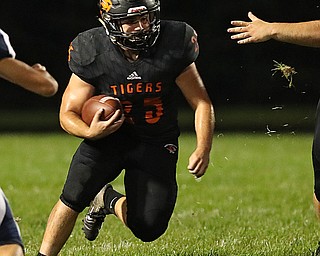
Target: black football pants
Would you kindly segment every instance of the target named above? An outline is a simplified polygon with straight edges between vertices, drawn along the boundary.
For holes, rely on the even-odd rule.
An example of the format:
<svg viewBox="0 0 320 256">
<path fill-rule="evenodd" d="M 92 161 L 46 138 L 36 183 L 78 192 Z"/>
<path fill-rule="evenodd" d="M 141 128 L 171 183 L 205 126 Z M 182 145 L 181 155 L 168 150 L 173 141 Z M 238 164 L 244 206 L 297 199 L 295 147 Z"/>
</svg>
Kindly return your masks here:
<svg viewBox="0 0 320 256">
<path fill-rule="evenodd" d="M 163 143 L 150 143 L 142 142 L 131 136 L 128 136 L 120 132 L 98 141 L 83 141 L 80 145 L 73 157 L 65 184 L 60 199 L 69 207 L 78 212 L 83 211 L 89 204 L 105 184 L 110 182 L 117 178 L 122 171 L 125 170 L 124 183 L 127 202 L 127 223 L 134 235 L 144 241 L 153 241 L 163 234 L 167 228 L 170 219 L 175 205 L 177 195 L 176 172 L 176 166 L 178 154 L 178 150 L 173 152 L 164 145 L 177 145 L 177 139 Z"/>
</svg>

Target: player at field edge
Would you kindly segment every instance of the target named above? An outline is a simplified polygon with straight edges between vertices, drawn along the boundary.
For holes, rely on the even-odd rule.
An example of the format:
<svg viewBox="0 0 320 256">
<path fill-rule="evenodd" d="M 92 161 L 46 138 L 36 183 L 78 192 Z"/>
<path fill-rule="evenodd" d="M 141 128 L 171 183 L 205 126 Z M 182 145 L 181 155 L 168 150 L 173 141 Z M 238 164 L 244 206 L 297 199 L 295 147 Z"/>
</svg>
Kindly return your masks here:
<svg viewBox="0 0 320 256">
<path fill-rule="evenodd" d="M 151 242 L 160 237 L 166 230 L 175 205 L 177 196 L 176 165 L 178 158 L 178 142 L 179 130 L 177 122 L 177 94 L 180 90 L 195 112 L 196 148 L 189 158 L 188 171 L 197 178 L 204 175 L 209 164 L 214 126 L 214 113 L 213 106 L 195 64 L 199 51 L 197 36 L 193 28 L 184 22 L 160 20 L 160 2 L 156 0 L 102 0 L 98 2 L 102 26 L 81 33 L 72 41 L 69 51 L 69 66 L 72 72 L 71 78 L 63 95 L 60 111 L 60 124 L 70 134 L 84 139 L 73 156 L 61 196 L 51 212 L 38 255 L 54 256 L 58 254 L 73 230 L 78 214 L 91 204 L 84 221 L 83 229 L 88 240 L 95 240 L 106 214 L 114 214 L 131 230 L 134 236 L 145 242 Z M 102 111 L 97 111 L 90 126 L 86 125 L 80 118 L 81 109 L 85 101 L 97 93 L 119 98 L 123 106 L 124 114 L 117 122 L 120 113 L 116 112 L 108 121 L 98 121 Z M 117 178 L 122 171 L 125 170 L 124 184 L 126 195 L 122 195 L 107 184 Z"/>
<path fill-rule="evenodd" d="M 39 64 L 37 64 L 30 66 L 24 62 L 15 58 L 16 54 L 10 42 L 9 37 L 4 31 L 0 29 L 0 77 L 9 81 L 25 89 L 45 97 L 53 96 L 58 91 L 58 82 L 47 72 L 45 67 Z M 13 217 L 12 211 L 8 201 L 0 187 L 0 255 L 13 256 L 19 256 L 24 255 L 24 247 L 19 228 Z"/>
<path fill-rule="evenodd" d="M 316 20 L 301 22 L 283 23 L 285 22 L 267 22 L 257 17 L 250 11 L 248 14 L 250 21 L 240 21 L 242 20 L 230 21 L 233 26 L 227 30 L 230 33 L 235 33 L 231 37 L 231 39 L 236 40 L 238 44 L 243 44 L 264 42 L 273 39 L 282 42 L 311 47 L 320 47 L 320 20 Z M 318 103 L 316 114 L 315 131 L 312 149 L 312 157 L 314 173 L 314 194 L 313 199 L 316 215 L 320 220 L 320 140 L 320 100 Z M 315 254 L 320 256 L 320 246 Z"/>
</svg>

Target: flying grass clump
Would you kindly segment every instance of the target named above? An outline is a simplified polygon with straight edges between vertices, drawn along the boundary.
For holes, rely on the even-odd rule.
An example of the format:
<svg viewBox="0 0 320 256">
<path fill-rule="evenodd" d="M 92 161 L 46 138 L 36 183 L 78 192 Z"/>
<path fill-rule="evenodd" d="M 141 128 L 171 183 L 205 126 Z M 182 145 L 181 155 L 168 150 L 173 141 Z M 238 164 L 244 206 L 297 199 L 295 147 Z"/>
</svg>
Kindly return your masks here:
<svg viewBox="0 0 320 256">
<path fill-rule="evenodd" d="M 297 73 L 294 68 L 294 67 L 289 66 L 285 64 L 277 62 L 278 61 L 273 60 L 275 68 L 274 68 L 270 71 L 274 71 L 272 75 L 273 75 L 279 71 L 282 73 L 282 77 L 285 77 L 289 83 L 288 88 L 294 87 L 293 82 L 293 75 L 297 74 Z"/>
</svg>

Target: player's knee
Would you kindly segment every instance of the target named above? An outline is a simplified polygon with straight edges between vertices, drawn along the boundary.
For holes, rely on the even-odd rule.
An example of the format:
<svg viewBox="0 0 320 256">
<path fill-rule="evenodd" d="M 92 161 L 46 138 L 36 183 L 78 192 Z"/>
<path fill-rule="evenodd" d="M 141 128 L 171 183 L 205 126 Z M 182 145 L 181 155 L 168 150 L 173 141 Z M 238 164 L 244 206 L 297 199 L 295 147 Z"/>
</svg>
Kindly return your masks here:
<svg viewBox="0 0 320 256">
<path fill-rule="evenodd" d="M 60 197 L 60 199 L 65 205 L 69 207 L 73 210 L 80 213 L 81 212 L 85 209 L 86 205 L 87 204 L 84 204 L 80 197 L 78 198 L 74 196 L 75 194 L 62 193 Z"/>
<path fill-rule="evenodd" d="M 9 255 L 22 256 L 26 255 L 24 253 L 24 250 L 22 246 L 18 244 L 3 244 L 5 245 L 0 245 L 0 255 Z"/>
<path fill-rule="evenodd" d="M 150 226 L 143 225 L 143 222 L 142 225 L 136 225 L 131 228 L 131 230 L 135 236 L 144 242 L 151 242 L 157 239 L 166 231 L 167 227 L 167 225 L 163 226 L 158 225 Z"/>
<path fill-rule="evenodd" d="M 75 164 L 69 169 L 76 169 L 81 170 L 80 175 L 76 172 L 70 170 L 60 198 L 63 203 L 72 209 L 78 212 L 82 212 L 89 204 L 94 197 L 93 192 L 85 190 L 83 184 L 87 183 L 87 176 L 83 175 L 83 173 L 90 173 L 90 168 L 82 164 Z"/>
<path fill-rule="evenodd" d="M 144 242 L 150 242 L 155 240 L 165 233 L 166 230 L 168 226 L 168 224 L 170 217 L 167 218 L 158 213 L 156 217 L 155 215 L 149 214 L 150 215 L 144 217 L 140 216 L 135 218 L 128 218 L 128 225 L 131 230 L 135 236 Z"/>
</svg>

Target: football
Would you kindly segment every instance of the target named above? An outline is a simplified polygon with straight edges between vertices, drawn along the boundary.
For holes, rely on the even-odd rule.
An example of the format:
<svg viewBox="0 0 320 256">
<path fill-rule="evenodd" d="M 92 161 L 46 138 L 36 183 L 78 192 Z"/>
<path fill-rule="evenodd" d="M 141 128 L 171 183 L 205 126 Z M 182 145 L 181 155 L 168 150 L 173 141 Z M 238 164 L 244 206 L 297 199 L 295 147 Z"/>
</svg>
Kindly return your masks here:
<svg viewBox="0 0 320 256">
<path fill-rule="evenodd" d="M 90 98 L 85 102 L 82 108 L 81 115 L 82 120 L 88 125 L 90 126 L 90 125 L 95 114 L 100 108 L 104 109 L 103 113 L 101 115 L 100 120 L 105 121 L 109 119 L 116 111 L 116 110 L 120 109 L 122 114 L 122 107 L 120 102 L 119 99 L 110 96 L 102 95 L 98 95 Z"/>
</svg>

